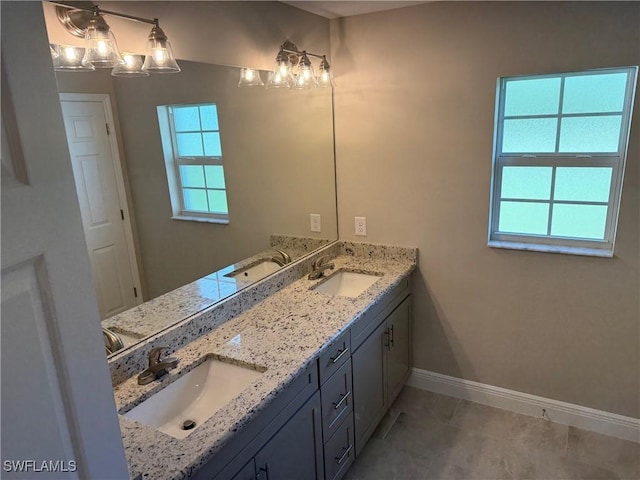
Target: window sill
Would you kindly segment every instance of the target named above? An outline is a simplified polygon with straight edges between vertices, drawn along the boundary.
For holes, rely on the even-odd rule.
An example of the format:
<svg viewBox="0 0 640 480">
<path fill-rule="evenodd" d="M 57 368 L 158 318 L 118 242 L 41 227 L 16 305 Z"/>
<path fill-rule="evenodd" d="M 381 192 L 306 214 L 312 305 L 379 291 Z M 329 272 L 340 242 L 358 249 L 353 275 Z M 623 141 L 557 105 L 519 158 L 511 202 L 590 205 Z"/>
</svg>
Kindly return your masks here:
<svg viewBox="0 0 640 480">
<path fill-rule="evenodd" d="M 530 251 L 576 255 L 612 258 L 613 254 L 612 250 L 606 249 L 602 249 L 553 245 L 532 244 L 528 243 L 502 241 L 490 240 L 487 245 L 492 248 L 501 248 L 506 249 Z"/>
<path fill-rule="evenodd" d="M 208 223 L 228 225 L 229 221 L 228 219 L 210 218 L 194 216 L 181 215 L 171 216 L 171 220 L 188 221 L 202 223 Z"/>
</svg>

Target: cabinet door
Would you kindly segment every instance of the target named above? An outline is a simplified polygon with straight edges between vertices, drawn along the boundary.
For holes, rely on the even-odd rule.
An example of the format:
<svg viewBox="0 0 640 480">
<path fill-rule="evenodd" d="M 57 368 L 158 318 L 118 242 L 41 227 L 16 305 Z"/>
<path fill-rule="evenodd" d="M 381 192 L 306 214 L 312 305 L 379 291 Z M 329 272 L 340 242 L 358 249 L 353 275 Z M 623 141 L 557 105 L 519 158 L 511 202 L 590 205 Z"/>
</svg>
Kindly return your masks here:
<svg viewBox="0 0 640 480">
<path fill-rule="evenodd" d="M 385 376 L 384 367 L 385 351 L 387 343 L 386 322 L 383 322 L 359 347 L 352 355 L 354 407 L 356 457 L 358 455 L 375 428 L 385 409 Z"/>
<path fill-rule="evenodd" d="M 410 297 L 407 297 L 387 318 L 386 322 L 389 333 L 389 345 L 387 353 L 387 382 L 388 406 L 392 403 L 397 396 L 404 385 L 410 372 L 410 339 L 409 335 L 410 325 Z"/>
<path fill-rule="evenodd" d="M 254 457 L 259 480 L 322 480 L 324 475 L 320 395 L 317 391 L 314 396 L 306 403 L 298 411 L 271 439 Z"/>
<path fill-rule="evenodd" d="M 252 458 L 231 480 L 256 480 L 255 465 L 254 461 Z"/>
</svg>

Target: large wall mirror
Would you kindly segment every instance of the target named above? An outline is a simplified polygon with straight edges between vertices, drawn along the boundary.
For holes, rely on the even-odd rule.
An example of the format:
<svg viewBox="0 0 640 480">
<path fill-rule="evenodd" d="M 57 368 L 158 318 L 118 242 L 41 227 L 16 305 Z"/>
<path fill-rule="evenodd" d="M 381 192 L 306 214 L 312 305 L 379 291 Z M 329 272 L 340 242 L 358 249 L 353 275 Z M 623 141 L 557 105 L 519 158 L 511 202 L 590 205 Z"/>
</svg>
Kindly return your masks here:
<svg viewBox="0 0 640 480">
<path fill-rule="evenodd" d="M 82 210 L 82 197 L 104 187 L 103 172 L 95 161 L 99 154 L 87 147 L 92 131 L 101 120 L 90 121 L 91 114 L 97 116 L 107 94 L 107 116 L 113 116 L 108 141 L 116 147 L 122 169 L 125 208 L 113 207 L 125 226 L 124 233 L 133 243 L 135 251 L 129 254 L 115 251 L 111 244 L 89 246 L 92 269 L 104 269 L 104 279 L 122 270 L 118 256 L 127 257 L 140 278 L 135 290 L 146 302 L 155 300 L 159 310 L 167 293 L 180 288 L 185 296 L 194 293 L 194 282 L 222 269 L 230 270 L 248 259 L 277 253 L 275 249 L 282 250 L 294 260 L 324 244 L 337 239 L 337 230 L 332 99 L 331 89 L 321 88 L 304 91 L 266 89 L 262 87 L 238 88 L 240 68 L 183 61 L 178 61 L 183 72 L 137 78 L 112 77 L 109 69 L 90 72 L 56 72 L 75 175 Z M 186 133 L 177 142 L 187 142 L 183 148 L 189 152 L 188 142 L 198 135 L 217 134 L 222 154 L 217 168 L 198 171 L 197 159 L 182 172 L 193 176 L 183 192 L 173 184 L 167 167 L 169 160 L 167 151 L 179 133 Z M 221 193 L 226 196 L 229 222 L 184 220 L 178 216 L 170 197 L 170 188 L 186 202 L 219 201 Z M 147 319 L 151 330 L 137 334 L 131 342 L 139 340 L 211 305 L 249 283 L 237 282 L 234 288 L 209 294 L 201 294 L 201 300 L 171 319 Z M 99 201 L 88 200 L 83 213 L 87 241 L 108 233 L 100 232 L 101 220 L 109 207 Z M 104 323 L 112 327 L 122 311 L 109 309 L 113 303 L 117 308 L 119 291 L 112 291 L 96 286 Z M 200 110 L 200 121 L 195 127 L 173 117 L 163 128 L 163 117 L 174 114 L 198 116 L 198 106 L 210 106 Z M 321 232 L 311 231 L 310 214 L 320 215 Z M 92 101 L 98 111 L 91 113 L 81 104 Z M 173 127 L 173 140 L 166 138 Z M 214 124 L 210 117 L 212 111 L 217 118 Z M 179 110 L 190 105 L 191 110 Z"/>
</svg>

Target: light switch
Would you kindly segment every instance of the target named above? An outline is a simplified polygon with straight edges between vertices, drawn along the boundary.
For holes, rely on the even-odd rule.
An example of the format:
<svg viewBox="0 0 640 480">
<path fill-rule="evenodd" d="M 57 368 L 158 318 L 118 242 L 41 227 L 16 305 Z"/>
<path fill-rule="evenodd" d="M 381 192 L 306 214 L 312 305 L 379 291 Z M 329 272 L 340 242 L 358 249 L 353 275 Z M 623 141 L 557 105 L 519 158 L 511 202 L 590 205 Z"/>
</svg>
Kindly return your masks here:
<svg viewBox="0 0 640 480">
<path fill-rule="evenodd" d="M 310 228 L 312 232 L 321 232 L 321 218 L 320 214 L 310 214 Z"/>
</svg>

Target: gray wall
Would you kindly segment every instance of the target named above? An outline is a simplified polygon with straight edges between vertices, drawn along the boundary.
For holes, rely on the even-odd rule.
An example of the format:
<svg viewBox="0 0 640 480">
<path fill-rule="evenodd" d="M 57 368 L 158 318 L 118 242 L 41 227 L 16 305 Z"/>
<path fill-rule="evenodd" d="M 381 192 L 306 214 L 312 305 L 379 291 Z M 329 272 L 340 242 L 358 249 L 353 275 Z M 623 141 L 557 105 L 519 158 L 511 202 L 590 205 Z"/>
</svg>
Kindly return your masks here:
<svg viewBox="0 0 640 480">
<path fill-rule="evenodd" d="M 639 418 L 640 365 L 639 236 L 640 102 L 636 102 L 621 206 L 615 257 L 611 259 L 493 249 L 486 247 L 496 80 L 500 76 L 640 64 L 639 3 L 553 2 L 438 2 L 332 21 L 332 59 L 338 76 L 335 102 L 339 224 L 341 239 L 354 240 L 353 216 L 367 216 L 368 241 L 419 246 L 420 259 L 414 285 L 414 365 L 419 368 Z"/>
</svg>

